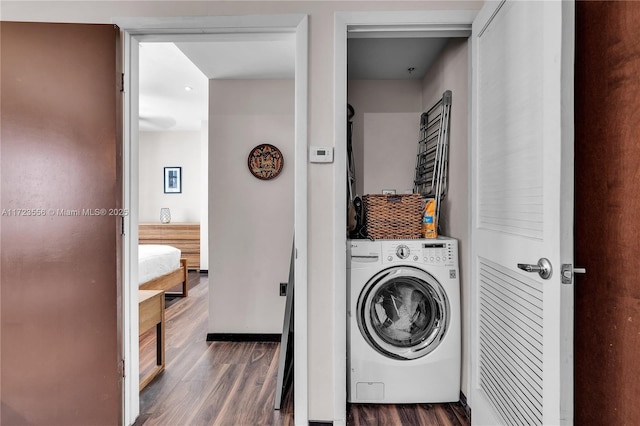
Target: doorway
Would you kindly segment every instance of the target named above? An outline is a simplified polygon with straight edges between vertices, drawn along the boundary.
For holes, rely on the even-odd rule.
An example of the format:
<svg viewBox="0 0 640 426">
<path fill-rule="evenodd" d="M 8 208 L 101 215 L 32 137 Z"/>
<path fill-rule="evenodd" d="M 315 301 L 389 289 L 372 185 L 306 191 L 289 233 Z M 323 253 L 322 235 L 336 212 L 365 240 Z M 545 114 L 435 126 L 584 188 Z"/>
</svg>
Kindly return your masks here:
<svg viewBox="0 0 640 426">
<path fill-rule="evenodd" d="M 572 211 L 571 173 L 573 169 L 572 156 L 572 109 L 573 66 L 571 49 L 573 37 L 572 3 L 557 2 L 550 6 L 526 2 L 528 9 L 518 2 L 504 2 L 484 6 L 477 19 L 470 18 L 467 24 L 472 24 L 472 63 L 470 67 L 472 80 L 471 127 L 471 155 L 470 214 L 471 261 L 466 265 L 471 273 L 472 314 L 475 320 L 473 338 L 463 342 L 471 347 L 472 356 L 462 364 L 473 374 L 467 385 L 470 390 L 476 421 L 492 423 L 493 408 L 484 400 L 479 378 L 485 367 L 479 363 L 480 344 L 491 340 L 477 332 L 480 327 L 478 290 L 483 282 L 480 276 L 481 268 L 495 267 L 500 273 L 509 272 L 511 279 L 498 279 L 511 284 L 520 279 L 525 284 L 532 282 L 543 291 L 545 304 L 544 325 L 545 357 L 541 361 L 545 379 L 539 404 L 544 406 L 544 417 L 554 424 L 561 418 L 571 418 L 571 397 L 567 391 L 571 384 L 571 337 L 559 334 L 569 330 L 571 322 L 568 293 L 573 288 L 561 285 L 560 274 L 552 276 L 544 258 L 539 262 L 541 266 L 520 263 L 522 258 L 548 256 L 554 265 L 565 265 L 571 282 L 572 253 L 569 240 L 572 235 L 566 219 Z M 487 219 L 485 204 L 478 203 L 488 199 L 482 190 L 503 189 L 484 175 L 478 178 L 480 171 L 511 169 L 498 183 L 505 184 L 520 183 L 532 175 L 516 161 L 488 155 L 488 147 L 513 146 L 514 140 L 503 137 L 502 124 L 490 129 L 487 123 L 494 125 L 509 115 L 508 126 L 518 127 L 517 114 L 507 114 L 504 110 L 532 117 L 544 113 L 544 126 L 531 126 L 531 131 L 509 129 L 511 133 L 529 136 L 544 127 L 544 159 L 561 158 L 563 162 L 537 161 L 533 156 L 523 158 L 525 165 L 550 166 L 547 170 L 536 169 L 537 176 L 543 176 L 545 200 L 544 220 L 539 224 L 548 225 L 534 241 L 540 241 L 539 246 L 523 244 L 527 237 L 524 233 L 516 234 L 521 239 L 499 240 L 506 232 L 486 226 L 487 222 L 478 222 L 478 218 Z M 514 102 L 523 91 L 514 96 L 491 90 L 497 86 L 504 91 L 508 86 L 504 80 L 517 82 L 519 87 L 536 93 L 535 97 L 544 101 L 546 105 Z M 345 15 L 346 23 L 336 30 L 336 58 L 343 58 L 345 45 L 340 43 L 346 36 L 350 24 L 358 22 L 353 15 Z M 527 138 L 518 138 L 518 142 L 537 155 L 542 152 L 537 143 L 526 143 Z M 529 40 L 518 40 L 506 45 L 519 47 L 507 52 L 503 42 L 521 34 L 528 34 Z M 506 4 L 504 11 L 493 28 L 488 22 L 497 16 L 497 9 Z M 336 84 L 336 101 L 343 101 L 344 85 Z M 372 16 L 359 16 L 360 24 L 372 25 Z M 540 272 L 539 277 L 532 278 L 515 267 L 529 272 Z M 337 80 L 344 75 L 344 69 L 336 68 Z M 532 70 L 545 78 L 536 79 L 528 73 Z M 499 195 L 493 198 L 501 202 L 510 198 Z M 500 405 L 510 407 L 524 406 L 507 402 Z M 519 109 L 521 104 L 526 104 L 532 111 Z M 536 213 L 531 209 L 521 209 L 525 214 Z M 550 279 L 552 283 L 543 285 L 539 280 Z M 533 36 L 540 33 L 553 34 L 549 37 Z M 530 24 L 529 32 L 517 31 Z M 382 19 L 374 23 L 386 22 L 392 25 L 392 21 Z M 505 205 L 511 207 L 518 203 L 507 201 Z M 523 120 L 528 124 L 539 124 L 533 120 Z M 560 156 L 553 150 L 565 149 Z M 345 185 L 338 174 L 336 182 Z M 345 141 L 338 131 L 336 139 Z M 406 21 L 416 23 L 416 16 Z M 478 157 L 478 146 L 484 155 Z M 336 205 L 346 197 L 338 197 Z M 478 190 L 480 179 L 484 185 Z M 560 209 L 559 200 L 565 202 Z M 542 187 L 533 185 L 526 189 Z"/>
<path fill-rule="evenodd" d="M 346 156 L 346 110 L 344 106 L 347 102 L 347 39 L 357 37 L 385 38 L 389 39 L 425 37 L 448 38 L 469 36 L 472 23 L 477 11 L 431 11 L 427 12 L 397 13 L 359 12 L 337 14 L 335 32 L 335 78 L 334 107 L 338 117 L 335 122 L 336 161 L 338 165 L 334 170 L 335 192 L 335 219 L 336 227 L 335 236 L 336 246 L 334 263 L 337 288 L 346 288 L 346 257 L 344 251 L 346 244 L 345 230 L 346 226 Z M 346 335 L 339 332 L 346 329 L 346 294 L 336 290 L 335 295 L 334 323 L 345 325 L 341 328 L 336 326 L 334 363 L 336 375 L 334 379 L 336 384 L 335 418 L 340 418 L 346 410 L 346 364 L 344 354 L 346 350 Z M 468 254 L 464 248 L 463 257 L 460 264 L 461 270 L 467 269 Z M 463 361 L 463 368 L 467 373 L 470 369 L 470 360 L 467 356 Z M 469 234 L 465 230 L 459 238 L 465 241 L 469 240 Z M 463 346 L 469 348 L 468 334 L 464 334 Z M 467 116 L 466 102 L 462 101 L 459 105 Z M 464 320 L 462 328 L 469 330 L 468 317 Z M 395 188 L 398 193 L 403 193 L 407 188 Z M 462 221 L 466 223 L 468 219 L 466 209 Z M 466 148 L 468 142 L 466 138 L 463 142 Z M 467 158 L 462 161 L 467 166 Z M 465 194 L 465 201 L 469 200 Z"/>
<path fill-rule="evenodd" d="M 294 304 L 298 306 L 295 310 L 295 320 L 297 329 L 306 329 L 307 233 L 307 184 L 306 180 L 307 136 L 307 15 L 302 15 L 276 16 L 213 17 L 196 19 L 180 18 L 163 20 L 149 19 L 124 19 L 116 22 L 124 32 L 125 59 L 124 168 L 124 204 L 130 211 L 129 219 L 125 223 L 124 264 L 123 319 L 123 340 L 125 359 L 124 424 L 132 424 L 139 412 L 138 375 L 138 320 L 137 289 L 129 283 L 137 281 L 137 262 L 132 262 L 137 256 L 139 211 L 138 204 L 139 156 L 138 135 L 138 61 L 140 42 L 202 41 L 212 37 L 230 37 L 241 34 L 245 37 L 256 37 L 265 33 L 295 34 L 295 85 L 294 150 L 291 161 L 294 178 L 294 201 L 295 244 L 297 251 L 295 274 L 296 289 Z M 306 333 L 297 333 L 294 343 L 296 393 L 294 397 L 296 419 L 307 423 L 307 376 L 306 372 L 307 346 Z"/>
</svg>

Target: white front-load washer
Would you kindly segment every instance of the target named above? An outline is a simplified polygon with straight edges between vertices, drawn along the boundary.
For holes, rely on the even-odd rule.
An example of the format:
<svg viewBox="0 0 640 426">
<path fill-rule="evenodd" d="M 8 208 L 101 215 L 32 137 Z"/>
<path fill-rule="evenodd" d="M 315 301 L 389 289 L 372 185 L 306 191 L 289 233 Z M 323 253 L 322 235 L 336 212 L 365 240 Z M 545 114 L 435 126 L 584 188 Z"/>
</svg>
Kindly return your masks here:
<svg viewBox="0 0 640 426">
<path fill-rule="evenodd" d="M 453 402 L 459 400 L 461 359 L 461 325 L 458 252 L 458 241 L 444 236 L 436 239 L 394 240 L 348 240 L 348 328 L 347 332 L 348 362 L 348 401 L 354 403 L 424 403 Z"/>
</svg>

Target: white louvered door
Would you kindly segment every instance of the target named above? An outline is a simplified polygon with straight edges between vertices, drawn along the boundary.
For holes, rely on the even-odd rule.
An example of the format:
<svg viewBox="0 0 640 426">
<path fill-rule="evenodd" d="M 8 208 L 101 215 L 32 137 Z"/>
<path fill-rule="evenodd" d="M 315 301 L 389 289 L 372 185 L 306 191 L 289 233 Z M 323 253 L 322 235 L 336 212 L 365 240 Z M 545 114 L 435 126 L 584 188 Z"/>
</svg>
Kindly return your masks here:
<svg viewBox="0 0 640 426">
<path fill-rule="evenodd" d="M 472 369 L 470 405 L 473 425 L 542 425 L 571 424 L 573 417 L 573 351 L 573 284 L 561 284 L 561 264 L 573 264 L 573 77 L 574 3 L 551 1 L 487 2 L 473 24 L 472 37 L 472 211 L 473 282 Z M 517 263 L 536 264 L 540 258 L 548 258 L 553 268 L 549 280 L 517 268 Z"/>
</svg>

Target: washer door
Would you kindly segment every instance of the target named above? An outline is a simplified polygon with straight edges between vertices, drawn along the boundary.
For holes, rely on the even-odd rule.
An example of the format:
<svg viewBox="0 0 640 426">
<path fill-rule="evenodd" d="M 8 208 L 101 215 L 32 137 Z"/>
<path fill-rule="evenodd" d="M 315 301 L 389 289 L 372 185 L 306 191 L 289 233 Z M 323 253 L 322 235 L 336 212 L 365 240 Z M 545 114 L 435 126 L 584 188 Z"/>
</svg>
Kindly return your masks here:
<svg viewBox="0 0 640 426">
<path fill-rule="evenodd" d="M 436 279 L 424 270 L 409 266 L 397 266 L 378 272 L 365 286 L 359 297 L 357 308 L 357 317 L 360 331 L 371 347 L 380 353 L 391 358 L 409 360 L 419 358 L 433 351 L 441 342 L 447 330 L 450 315 L 449 302 L 444 289 Z"/>
</svg>

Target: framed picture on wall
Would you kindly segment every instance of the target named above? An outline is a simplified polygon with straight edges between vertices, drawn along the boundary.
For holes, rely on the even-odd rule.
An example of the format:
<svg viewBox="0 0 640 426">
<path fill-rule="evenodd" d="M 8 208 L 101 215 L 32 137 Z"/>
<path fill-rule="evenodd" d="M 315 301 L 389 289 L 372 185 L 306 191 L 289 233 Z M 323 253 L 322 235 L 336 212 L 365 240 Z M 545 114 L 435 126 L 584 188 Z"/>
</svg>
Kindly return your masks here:
<svg viewBox="0 0 640 426">
<path fill-rule="evenodd" d="M 181 179 L 181 167 L 164 167 L 164 193 L 181 193 L 182 180 Z"/>
</svg>

